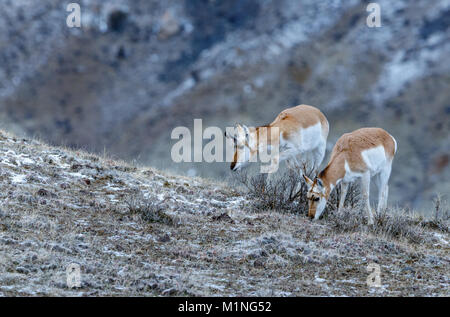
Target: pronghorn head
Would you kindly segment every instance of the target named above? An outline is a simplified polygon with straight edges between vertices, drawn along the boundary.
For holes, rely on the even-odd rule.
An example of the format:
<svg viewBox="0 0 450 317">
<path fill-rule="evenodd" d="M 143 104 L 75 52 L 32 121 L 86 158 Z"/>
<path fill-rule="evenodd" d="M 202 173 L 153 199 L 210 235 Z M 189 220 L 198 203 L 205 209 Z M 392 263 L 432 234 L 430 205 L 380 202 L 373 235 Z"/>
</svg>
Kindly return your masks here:
<svg viewBox="0 0 450 317">
<path fill-rule="evenodd" d="M 230 134 L 225 132 L 225 136 L 234 140 L 234 150 L 233 161 L 231 162 L 230 169 L 233 171 L 237 171 L 248 165 L 250 161 L 256 153 L 253 149 L 253 138 L 254 138 L 253 134 L 247 126 L 238 124 L 237 123 L 234 134 Z"/>
<path fill-rule="evenodd" d="M 328 191 L 321 178 L 317 177 L 313 180 L 312 180 L 305 175 L 303 175 L 307 185 L 308 189 L 307 197 L 309 204 L 308 216 L 317 220 L 321 215 L 325 208 L 328 198 Z"/>
</svg>

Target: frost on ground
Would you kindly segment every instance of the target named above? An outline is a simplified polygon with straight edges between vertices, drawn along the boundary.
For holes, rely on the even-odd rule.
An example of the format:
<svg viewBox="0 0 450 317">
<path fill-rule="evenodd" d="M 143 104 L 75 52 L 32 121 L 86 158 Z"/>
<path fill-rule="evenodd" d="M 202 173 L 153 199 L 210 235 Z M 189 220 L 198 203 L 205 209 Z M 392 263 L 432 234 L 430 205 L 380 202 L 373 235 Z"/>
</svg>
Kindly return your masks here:
<svg viewBox="0 0 450 317">
<path fill-rule="evenodd" d="M 449 227 L 421 226 L 416 241 L 389 236 L 382 230 L 368 230 L 365 225 L 354 226 L 344 218 L 337 220 L 332 217 L 318 222 L 311 222 L 304 215 L 251 209 L 251 202 L 235 190 L 221 184 L 199 179 L 167 175 L 151 168 L 139 168 L 83 152 L 51 147 L 34 140 L 21 139 L 0 131 L 0 295 L 9 296 L 23 295 L 90 296 L 122 295 L 127 296 L 213 296 L 220 295 L 243 296 L 395 296 L 406 295 L 449 296 Z M 371 288 L 366 285 L 368 263 L 380 264 L 382 288 Z M 73 262 L 81 266 L 81 288 L 67 287 L 66 268 Z"/>
</svg>

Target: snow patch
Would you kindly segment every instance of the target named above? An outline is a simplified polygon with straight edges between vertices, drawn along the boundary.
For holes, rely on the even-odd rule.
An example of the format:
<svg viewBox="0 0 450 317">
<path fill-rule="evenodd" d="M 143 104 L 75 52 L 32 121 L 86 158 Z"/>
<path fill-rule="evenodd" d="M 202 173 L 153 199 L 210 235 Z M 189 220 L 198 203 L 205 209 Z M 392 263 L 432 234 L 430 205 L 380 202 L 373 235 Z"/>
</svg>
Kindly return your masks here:
<svg viewBox="0 0 450 317">
<path fill-rule="evenodd" d="M 12 177 L 11 180 L 14 183 L 24 183 L 26 179 L 26 175 L 16 175 Z"/>
</svg>

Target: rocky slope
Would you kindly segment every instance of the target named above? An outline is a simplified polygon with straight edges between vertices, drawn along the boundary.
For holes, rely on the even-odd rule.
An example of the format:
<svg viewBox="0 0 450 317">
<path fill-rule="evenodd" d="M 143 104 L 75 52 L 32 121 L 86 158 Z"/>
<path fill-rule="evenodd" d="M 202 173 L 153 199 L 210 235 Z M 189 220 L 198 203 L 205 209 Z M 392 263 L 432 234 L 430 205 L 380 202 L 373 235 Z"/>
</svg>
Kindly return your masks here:
<svg viewBox="0 0 450 317">
<path fill-rule="evenodd" d="M 450 256 L 448 223 L 437 223 L 402 215 L 395 230 L 386 231 L 380 217 L 379 226 L 373 230 L 364 225 L 364 220 L 352 212 L 311 223 L 301 212 L 295 214 L 254 209 L 251 202 L 238 190 L 202 179 L 168 175 L 151 168 L 139 167 L 84 152 L 52 147 L 38 141 L 19 138 L 0 131 L 0 296 L 70 295 L 81 296 L 123 295 L 177 296 L 190 295 L 292 296 L 307 295 L 332 296 L 397 296 L 402 295 L 449 296 L 449 272 Z M 366 284 L 368 263 L 378 263 L 381 268 L 381 288 L 369 288 Z M 73 262 L 81 266 L 81 288 L 67 288 L 66 270 Z"/>
<path fill-rule="evenodd" d="M 391 198 L 398 204 L 416 207 L 428 205 L 437 192 L 446 193 L 450 191 L 449 147 L 450 51 L 448 36 L 450 6 L 447 1 L 377 1 L 381 7 L 382 28 L 368 28 L 366 22 L 368 1 L 350 0 L 317 1 L 313 0 L 240 0 L 218 1 L 200 0 L 170 1 L 80 0 L 82 11 L 82 29 L 70 29 L 64 25 L 67 15 L 65 2 L 44 0 L 37 6 L 28 1 L 8 1 L 0 10 L 0 110 L 0 121 L 3 127 L 21 134 L 38 135 L 53 143 L 73 145 L 100 153 L 105 150 L 124 159 L 131 159 L 160 168 L 175 168 L 180 173 L 190 170 L 192 174 L 224 177 L 227 169 L 226 164 L 207 165 L 197 164 L 175 165 L 170 161 L 170 130 L 179 125 L 191 126 L 194 118 L 203 118 L 205 126 L 216 125 L 221 127 L 243 121 L 249 124 L 265 124 L 286 107 L 304 103 L 319 106 L 331 121 L 330 149 L 339 135 L 362 126 L 381 126 L 393 134 L 399 142 L 398 164 L 394 164 Z"/>
</svg>

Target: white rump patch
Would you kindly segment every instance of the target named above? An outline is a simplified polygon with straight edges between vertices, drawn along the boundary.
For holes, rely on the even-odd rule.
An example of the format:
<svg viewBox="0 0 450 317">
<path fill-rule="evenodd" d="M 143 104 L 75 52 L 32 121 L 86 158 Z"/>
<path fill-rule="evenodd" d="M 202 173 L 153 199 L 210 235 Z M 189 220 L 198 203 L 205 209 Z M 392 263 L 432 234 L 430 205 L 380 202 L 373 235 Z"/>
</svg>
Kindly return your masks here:
<svg viewBox="0 0 450 317">
<path fill-rule="evenodd" d="M 381 171 L 381 169 L 385 166 L 387 161 L 384 147 L 381 144 L 380 146 L 362 151 L 361 155 L 367 167 L 371 174 L 372 175 L 374 175 Z"/>
</svg>

